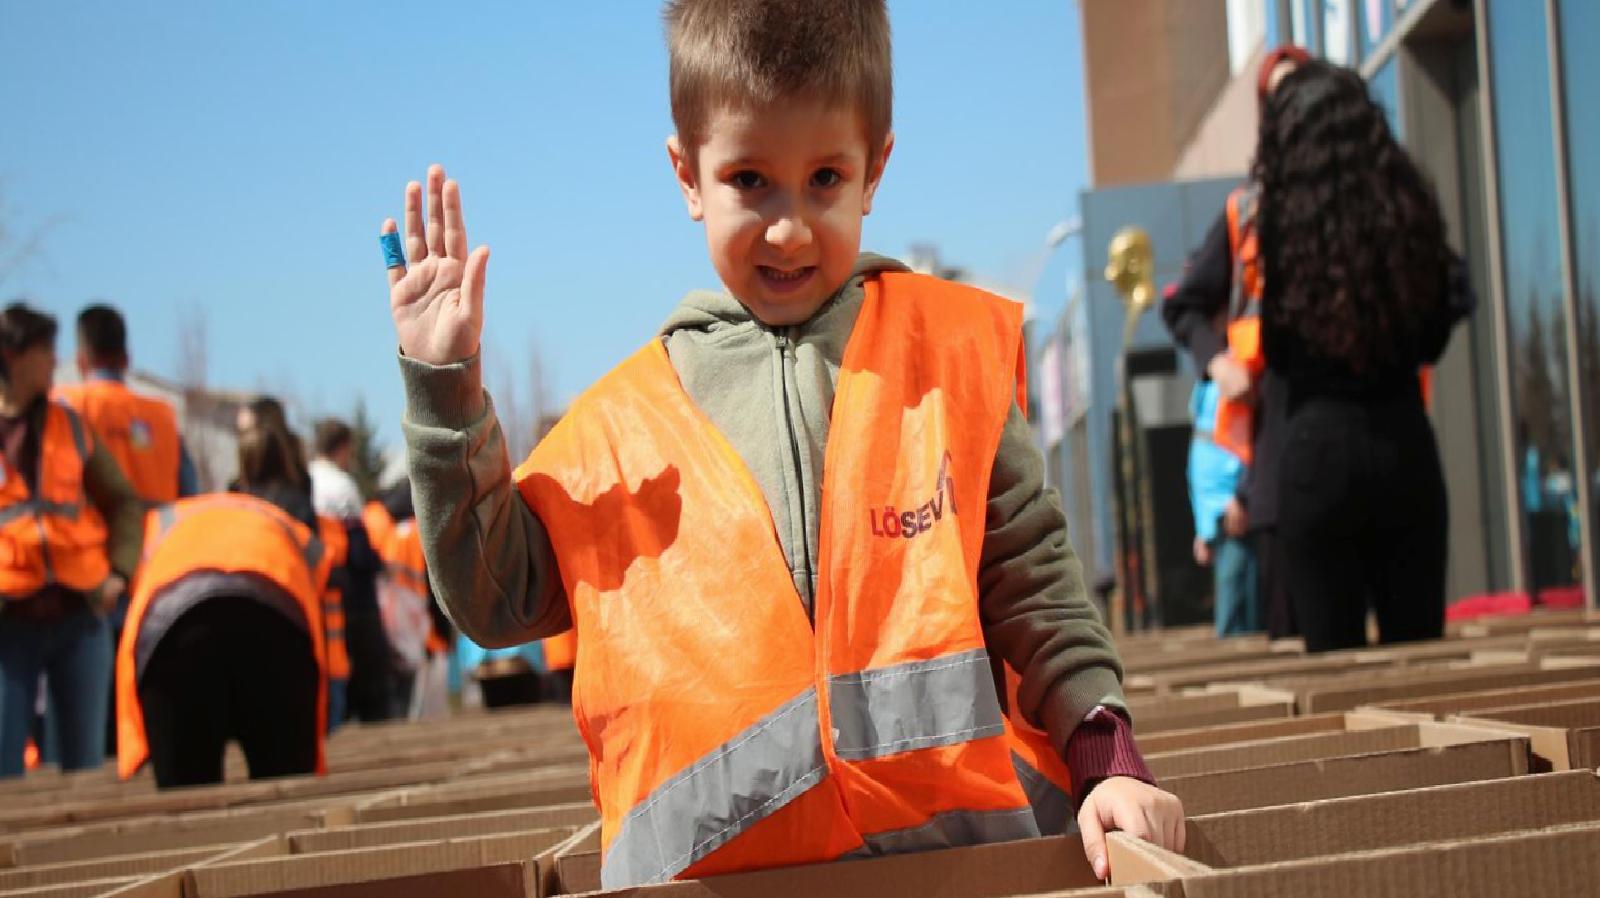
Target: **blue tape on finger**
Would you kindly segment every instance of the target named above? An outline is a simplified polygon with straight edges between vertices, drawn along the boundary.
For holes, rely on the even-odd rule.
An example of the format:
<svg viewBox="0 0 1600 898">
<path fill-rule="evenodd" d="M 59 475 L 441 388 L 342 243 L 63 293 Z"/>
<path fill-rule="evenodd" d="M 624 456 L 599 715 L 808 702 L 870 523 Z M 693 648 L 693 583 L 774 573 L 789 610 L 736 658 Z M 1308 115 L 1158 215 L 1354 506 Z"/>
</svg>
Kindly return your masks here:
<svg viewBox="0 0 1600 898">
<path fill-rule="evenodd" d="M 404 267 L 406 262 L 400 238 L 397 232 L 388 232 L 380 235 L 380 241 L 384 254 L 386 268 Z"/>
</svg>

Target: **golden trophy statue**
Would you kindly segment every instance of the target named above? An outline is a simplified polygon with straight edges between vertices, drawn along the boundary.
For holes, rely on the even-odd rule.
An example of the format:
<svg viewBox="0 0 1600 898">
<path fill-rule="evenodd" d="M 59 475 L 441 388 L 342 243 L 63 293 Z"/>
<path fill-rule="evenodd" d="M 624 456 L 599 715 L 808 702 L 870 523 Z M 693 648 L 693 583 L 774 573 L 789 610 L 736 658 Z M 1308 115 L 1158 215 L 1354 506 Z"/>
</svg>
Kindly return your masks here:
<svg viewBox="0 0 1600 898">
<path fill-rule="evenodd" d="M 1118 455 L 1119 505 L 1116 516 L 1119 533 L 1119 592 L 1111 618 L 1116 626 L 1131 622 L 1141 628 L 1146 625 L 1155 588 L 1155 532 L 1150 492 L 1140 460 L 1146 458 L 1126 363 L 1140 317 L 1156 302 L 1154 251 L 1149 233 L 1133 225 L 1119 230 L 1109 244 L 1105 277 L 1121 296 L 1125 307 L 1125 324 L 1118 368 L 1119 390 Z"/>
</svg>

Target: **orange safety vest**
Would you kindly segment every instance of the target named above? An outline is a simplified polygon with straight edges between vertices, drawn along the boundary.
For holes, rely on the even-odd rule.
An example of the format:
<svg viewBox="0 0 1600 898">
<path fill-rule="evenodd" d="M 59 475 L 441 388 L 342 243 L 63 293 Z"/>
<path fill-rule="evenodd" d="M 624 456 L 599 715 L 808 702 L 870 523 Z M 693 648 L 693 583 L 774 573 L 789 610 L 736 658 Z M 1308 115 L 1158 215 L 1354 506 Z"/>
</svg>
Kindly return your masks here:
<svg viewBox="0 0 1600 898">
<path fill-rule="evenodd" d="M 54 582 L 82 593 L 98 588 L 111 573 L 106 547 L 106 527 L 98 511 L 90 504 L 84 483 L 86 465 L 94 446 L 92 433 L 77 414 L 64 405 L 53 401 L 47 403 L 40 437 L 36 491 L 30 491 L 25 477 L 0 456 L 0 596 L 7 600 L 24 600 Z"/>
<path fill-rule="evenodd" d="M 430 594 L 428 586 L 426 560 L 419 532 L 413 517 L 393 524 L 381 554 L 385 564 L 387 574 L 398 587 L 411 594 L 426 612 Z M 430 616 L 424 650 L 429 654 L 436 655 L 447 652 L 448 646 L 442 636 L 433 629 Z"/>
<path fill-rule="evenodd" d="M 362 520 L 368 536 L 369 543 L 381 557 L 385 547 L 391 537 L 395 524 L 384 505 L 380 501 L 373 500 L 366 503 L 362 513 Z"/>
<path fill-rule="evenodd" d="M 1258 229 L 1259 193 L 1255 185 L 1244 185 L 1231 192 L 1226 203 L 1226 218 L 1230 251 L 1234 264 L 1226 334 L 1229 354 L 1248 371 L 1254 381 L 1258 381 L 1267 366 L 1261 334 L 1261 318 L 1264 276 L 1259 247 Z M 1219 398 L 1213 441 L 1248 465 L 1253 462 L 1254 415 L 1252 395 L 1238 399 Z M 1424 403 L 1431 406 L 1433 379 L 1432 367 L 1424 366 L 1417 371 Z"/>
<path fill-rule="evenodd" d="M 546 667 L 549 671 L 571 670 L 575 667 L 577 658 L 577 634 L 575 628 L 570 628 L 561 634 L 543 639 L 541 643 Z"/>
<path fill-rule="evenodd" d="M 322 592 L 322 619 L 327 656 L 327 676 L 333 680 L 347 680 L 351 673 L 351 664 L 347 648 L 345 615 L 341 591 L 331 585 Z M 349 542 L 343 523 L 339 519 L 326 516 L 318 516 L 319 534 L 328 557 L 330 568 L 342 567 L 348 562 Z"/>
<path fill-rule="evenodd" d="M 118 773 L 124 780 L 133 776 L 148 757 L 148 746 L 137 686 L 139 675 L 165 631 L 159 624 L 176 620 L 185 608 L 150 617 L 151 610 L 164 601 L 193 604 L 210 597 L 205 589 L 185 590 L 181 587 L 207 575 L 245 575 L 277 586 L 271 597 L 285 596 L 295 603 L 289 611 L 303 616 L 319 670 L 317 773 L 326 772 L 321 735 L 326 732 L 328 666 L 322 626 L 322 598 L 331 564 L 321 542 L 307 528 L 264 500 L 241 494 L 212 494 L 185 499 L 153 510 L 148 517 L 143 558 L 116 657 L 116 689 L 118 732 Z"/>
<path fill-rule="evenodd" d="M 573 710 L 591 757 L 591 779 L 602 819 L 602 883 L 609 888 L 758 868 L 1030 837 L 1041 833 L 1029 796 L 1038 782 L 1054 785 L 1064 804 L 1065 767 L 1056 763 L 1057 785 L 1026 759 L 1049 750 L 1041 735 L 1013 729 L 1002 712 L 979 613 L 977 584 L 989 477 L 1005 421 L 1020 392 L 1022 308 L 970 288 L 908 273 L 883 273 L 871 279 L 839 372 L 823 475 L 818 590 L 813 624 L 796 592 L 761 491 L 735 451 L 684 392 L 662 344 L 654 340 L 588 391 L 515 473 L 521 494 L 549 530 L 578 634 Z"/>
<path fill-rule="evenodd" d="M 138 496 L 149 503 L 171 502 L 178 498 L 180 445 L 179 431 L 174 409 L 163 401 L 134 392 L 119 381 L 95 379 L 57 388 L 58 397 L 78 411 L 102 440 Z"/>
</svg>

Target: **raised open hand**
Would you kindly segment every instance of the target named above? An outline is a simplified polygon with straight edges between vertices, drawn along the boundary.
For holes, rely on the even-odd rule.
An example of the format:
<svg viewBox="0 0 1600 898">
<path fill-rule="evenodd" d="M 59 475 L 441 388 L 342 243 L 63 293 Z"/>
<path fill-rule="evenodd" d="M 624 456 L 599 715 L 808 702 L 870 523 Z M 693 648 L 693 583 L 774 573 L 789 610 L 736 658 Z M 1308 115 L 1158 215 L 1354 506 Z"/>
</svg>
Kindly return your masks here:
<svg viewBox="0 0 1600 898">
<path fill-rule="evenodd" d="M 393 260 L 388 271 L 391 310 L 401 351 L 409 357 L 438 366 L 468 359 L 478 350 L 483 320 L 484 286 L 489 249 L 483 245 L 469 253 L 459 188 L 455 181 L 446 179 L 443 167 L 435 164 L 427 171 L 427 224 L 424 230 L 422 185 L 414 181 L 406 186 L 404 208 L 406 260 Z M 397 233 L 396 221 L 386 218 L 380 232 L 385 235 Z"/>
</svg>

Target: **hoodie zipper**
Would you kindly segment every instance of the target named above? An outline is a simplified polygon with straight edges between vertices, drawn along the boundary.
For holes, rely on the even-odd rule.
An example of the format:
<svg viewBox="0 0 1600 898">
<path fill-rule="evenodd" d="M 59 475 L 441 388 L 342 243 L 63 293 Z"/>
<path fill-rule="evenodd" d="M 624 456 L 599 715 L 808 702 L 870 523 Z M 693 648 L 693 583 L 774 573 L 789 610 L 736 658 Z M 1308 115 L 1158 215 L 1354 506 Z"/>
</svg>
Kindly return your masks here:
<svg viewBox="0 0 1600 898">
<path fill-rule="evenodd" d="M 805 605 L 808 619 L 814 623 L 815 577 L 809 546 L 810 527 L 805 505 L 806 491 L 802 454 L 797 435 L 790 399 L 790 383 L 788 377 L 788 361 L 794 349 L 789 327 L 772 329 L 776 344 L 780 381 L 779 399 L 783 406 L 783 421 L 787 432 L 794 478 L 791 494 L 795 497 L 800 521 L 798 551 L 806 581 Z"/>
</svg>

